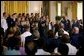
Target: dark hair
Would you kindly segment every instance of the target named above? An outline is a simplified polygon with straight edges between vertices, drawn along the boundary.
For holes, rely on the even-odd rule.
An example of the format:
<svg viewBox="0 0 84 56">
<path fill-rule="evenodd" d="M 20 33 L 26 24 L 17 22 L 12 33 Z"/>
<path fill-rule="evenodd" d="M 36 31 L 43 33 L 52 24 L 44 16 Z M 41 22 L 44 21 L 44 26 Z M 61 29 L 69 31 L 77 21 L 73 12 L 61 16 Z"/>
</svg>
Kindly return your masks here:
<svg viewBox="0 0 84 56">
<path fill-rule="evenodd" d="M 29 13 L 28 13 L 25 15 L 29 15 Z"/>
<path fill-rule="evenodd" d="M 61 43 L 59 47 L 58 48 L 58 52 L 62 54 L 60 55 L 68 55 L 68 53 L 69 49 L 67 45 L 62 43 L 62 45 Z"/>
<path fill-rule="evenodd" d="M 58 44 L 56 39 L 54 37 L 53 39 L 49 38 L 47 41 L 46 48 L 48 53 L 49 51 L 50 53 L 54 52 L 54 50 L 57 46 Z"/>
<path fill-rule="evenodd" d="M 36 14 L 35 12 L 35 16 L 38 16 L 37 12 Z"/>
<path fill-rule="evenodd" d="M 13 13 L 12 16 L 16 15 L 18 13 Z"/>
<path fill-rule="evenodd" d="M 33 13 L 30 14 L 33 15 Z"/>
<path fill-rule="evenodd" d="M 20 13 L 17 15 L 21 15 L 21 13 Z"/>
<path fill-rule="evenodd" d="M 45 43 L 43 39 L 41 38 L 38 39 L 38 44 L 39 48 L 45 48 Z"/>
<path fill-rule="evenodd" d="M 65 16 L 62 16 L 63 19 L 65 19 Z"/>
<path fill-rule="evenodd" d="M 22 13 L 22 16 L 25 16 L 25 13 Z"/>
<path fill-rule="evenodd" d="M 25 38 L 25 51 L 27 55 L 34 55 L 36 51 L 37 51 L 35 42 L 32 35 Z M 30 48 L 28 48 L 29 43 L 33 43 L 34 45 L 33 49 L 31 51 Z"/>
<path fill-rule="evenodd" d="M 19 50 L 20 40 L 20 38 L 14 37 L 15 36 L 8 38 L 8 42 L 7 40 L 8 45 L 7 46 L 9 50 L 9 47 L 12 51 L 14 49 Z"/>
<path fill-rule="evenodd" d="M 5 11 L 3 14 L 3 17 L 6 13 Z"/>
<path fill-rule="evenodd" d="M 54 38 L 55 35 L 53 31 L 51 30 L 49 30 L 48 33 L 48 37 L 50 38 Z"/>
<path fill-rule="evenodd" d="M 29 27 L 28 25 L 24 25 L 24 29 L 26 30 L 30 28 Z"/>
<path fill-rule="evenodd" d="M 18 16 L 21 16 L 21 13 L 19 13 Z"/>
<path fill-rule="evenodd" d="M 63 43 L 67 43 L 70 42 L 70 38 L 69 35 L 65 34 L 64 33 L 61 39 L 61 40 Z"/>
<path fill-rule="evenodd" d="M 58 35 L 61 36 L 63 35 L 64 31 L 61 29 L 58 30 Z"/>
</svg>

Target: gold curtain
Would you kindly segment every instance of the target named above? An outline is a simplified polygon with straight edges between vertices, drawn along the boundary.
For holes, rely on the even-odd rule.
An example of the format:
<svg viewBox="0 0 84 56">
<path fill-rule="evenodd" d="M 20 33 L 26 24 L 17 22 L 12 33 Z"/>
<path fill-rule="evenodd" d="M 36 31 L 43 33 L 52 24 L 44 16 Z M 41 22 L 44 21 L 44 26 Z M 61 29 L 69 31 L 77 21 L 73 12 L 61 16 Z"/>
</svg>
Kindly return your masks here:
<svg viewBox="0 0 84 56">
<path fill-rule="evenodd" d="M 19 13 L 27 13 L 28 11 L 28 6 L 29 8 L 28 1 L 4 1 L 4 6 L 5 12 L 10 13 L 8 14 Z"/>
<path fill-rule="evenodd" d="M 48 15 L 48 17 L 50 12 L 49 11 L 50 4 L 49 1 L 43 1 L 43 15 Z"/>
<path fill-rule="evenodd" d="M 72 2 L 71 7 L 72 5 L 72 20 L 76 20 L 77 18 L 76 19 L 77 15 L 77 2 L 73 1 L 75 2 Z"/>
</svg>

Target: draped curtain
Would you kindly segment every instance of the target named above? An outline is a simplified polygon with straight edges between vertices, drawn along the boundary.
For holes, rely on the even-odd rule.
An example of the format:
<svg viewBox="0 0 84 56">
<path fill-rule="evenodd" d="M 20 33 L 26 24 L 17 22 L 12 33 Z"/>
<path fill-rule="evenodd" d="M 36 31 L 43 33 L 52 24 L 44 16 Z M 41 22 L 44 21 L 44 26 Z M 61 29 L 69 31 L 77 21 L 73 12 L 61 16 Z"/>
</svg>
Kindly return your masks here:
<svg viewBox="0 0 84 56">
<path fill-rule="evenodd" d="M 28 13 L 28 7 L 29 9 L 28 1 L 4 1 L 4 8 L 5 12 L 6 12 L 10 14 L 17 13 Z"/>
<path fill-rule="evenodd" d="M 50 6 L 49 1 L 43 1 L 43 9 L 42 7 L 43 12 L 42 10 L 43 15 L 48 15 L 49 17 L 49 8 Z"/>
</svg>

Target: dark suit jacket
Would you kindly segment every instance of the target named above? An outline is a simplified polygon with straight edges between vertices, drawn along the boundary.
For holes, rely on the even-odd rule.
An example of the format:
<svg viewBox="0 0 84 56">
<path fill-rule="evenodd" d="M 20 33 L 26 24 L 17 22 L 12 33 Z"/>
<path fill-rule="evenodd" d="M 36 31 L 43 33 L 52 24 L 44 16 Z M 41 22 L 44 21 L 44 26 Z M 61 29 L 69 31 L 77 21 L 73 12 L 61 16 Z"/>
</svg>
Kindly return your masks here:
<svg viewBox="0 0 84 56">
<path fill-rule="evenodd" d="M 5 20 L 7 20 L 8 27 L 13 26 L 15 25 L 15 21 L 11 18 L 9 17 Z"/>
<path fill-rule="evenodd" d="M 27 46 L 28 42 L 33 41 L 34 43 L 34 40 L 32 39 L 34 39 L 32 35 L 25 38 L 25 51 L 27 55 L 35 55 L 35 52 L 37 51 L 36 44 L 34 48 L 35 49 L 30 50 Z"/>
<path fill-rule="evenodd" d="M 79 34 L 72 34 L 71 38 L 70 41 L 71 39 L 71 44 L 75 46 L 77 48 L 79 48 L 80 47 L 79 42 L 79 38 L 80 38 Z"/>
</svg>

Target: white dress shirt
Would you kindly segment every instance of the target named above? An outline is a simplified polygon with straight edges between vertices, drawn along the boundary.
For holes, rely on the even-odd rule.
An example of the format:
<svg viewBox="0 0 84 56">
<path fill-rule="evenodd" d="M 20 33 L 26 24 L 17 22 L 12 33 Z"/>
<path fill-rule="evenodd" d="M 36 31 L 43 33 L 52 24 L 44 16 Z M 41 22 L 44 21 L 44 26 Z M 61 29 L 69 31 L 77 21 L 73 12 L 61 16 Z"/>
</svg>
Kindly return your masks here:
<svg viewBox="0 0 84 56">
<path fill-rule="evenodd" d="M 69 33 L 67 31 L 63 30 L 65 32 L 63 33 L 69 35 Z M 57 31 L 55 36 L 58 37 L 58 33 Z"/>
<path fill-rule="evenodd" d="M 28 31 L 24 32 L 24 33 L 20 35 L 21 39 L 21 41 L 23 44 L 24 46 L 25 42 L 25 38 L 28 36 L 29 36 L 33 35 Z"/>
<path fill-rule="evenodd" d="M 66 43 L 67 47 L 68 45 L 69 50 L 68 55 L 76 55 L 77 51 L 76 47 L 70 44 L 71 43 Z"/>
<path fill-rule="evenodd" d="M 5 18 L 2 18 L 1 21 L 1 26 L 4 30 L 4 32 L 7 30 L 8 26 Z"/>
<path fill-rule="evenodd" d="M 53 29 L 52 28 L 50 22 L 49 25 L 49 30 Z"/>
<path fill-rule="evenodd" d="M 69 43 L 66 43 L 66 44 L 68 47 L 69 48 L 68 55 L 76 55 L 76 54 L 78 50 L 75 48 L 77 47 L 75 47 Z M 55 48 L 54 51 L 54 53 L 58 53 L 58 48 Z"/>
<path fill-rule="evenodd" d="M 50 53 L 45 51 L 42 49 L 38 49 L 36 53 L 34 54 L 37 55 L 52 55 Z"/>
</svg>

